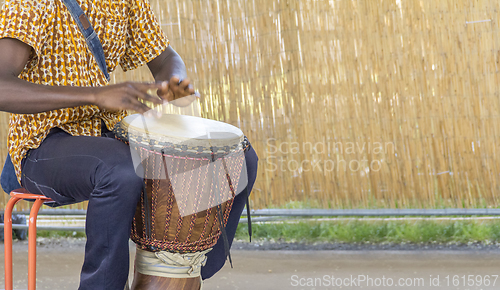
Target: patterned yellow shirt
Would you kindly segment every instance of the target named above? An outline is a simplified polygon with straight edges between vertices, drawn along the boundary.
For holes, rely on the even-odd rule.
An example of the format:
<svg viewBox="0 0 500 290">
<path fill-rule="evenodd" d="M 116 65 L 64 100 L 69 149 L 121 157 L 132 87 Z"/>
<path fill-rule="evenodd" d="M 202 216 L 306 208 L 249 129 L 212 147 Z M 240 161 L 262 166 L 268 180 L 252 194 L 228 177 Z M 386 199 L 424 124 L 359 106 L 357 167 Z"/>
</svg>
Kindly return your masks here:
<svg viewBox="0 0 500 290">
<path fill-rule="evenodd" d="M 100 70 L 81 33 L 68 10 L 61 0 L 7 0 L 0 14 L 0 38 L 15 38 L 27 44 L 33 48 L 30 58 L 19 77 L 24 80 L 38 84 L 57 86 L 102 86 L 107 84 L 106 78 Z M 103 1 L 77 0 L 94 28 L 103 46 L 109 73 L 113 71 L 119 63 L 123 70 L 130 70 L 154 59 L 168 46 L 168 41 L 162 31 L 153 13 L 147 0 L 111 0 Z M 100 136 L 102 119 L 106 125 L 110 129 L 125 116 L 125 112 L 110 112 L 94 106 L 80 106 L 36 114 L 11 114 L 9 128 L 8 147 L 19 181 L 21 169 L 21 161 L 29 149 L 37 148 L 47 135 L 51 128 L 58 127 L 73 135 Z"/>
</svg>

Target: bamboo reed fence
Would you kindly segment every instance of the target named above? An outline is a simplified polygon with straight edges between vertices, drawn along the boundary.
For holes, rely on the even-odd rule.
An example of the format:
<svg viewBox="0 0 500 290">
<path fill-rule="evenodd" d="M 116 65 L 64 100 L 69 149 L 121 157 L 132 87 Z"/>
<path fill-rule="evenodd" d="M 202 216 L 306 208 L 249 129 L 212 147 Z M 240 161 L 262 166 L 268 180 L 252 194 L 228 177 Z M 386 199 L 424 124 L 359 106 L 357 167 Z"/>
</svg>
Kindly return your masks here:
<svg viewBox="0 0 500 290">
<path fill-rule="evenodd" d="M 189 75 L 202 96 L 202 115 L 238 126 L 246 133 L 260 157 L 258 177 L 251 198 L 254 208 L 302 205 L 323 208 L 443 208 L 498 207 L 500 153 L 498 149 L 500 112 L 499 87 L 500 47 L 498 14 L 500 2 L 491 0 L 408 0 L 314 0 L 183 0 L 152 0 L 151 4 L 174 48 L 181 54 L 187 66 Z M 113 77 L 114 82 L 152 80 L 146 68 L 127 73 L 116 72 Z M 5 140 L 6 118 L 2 115 L 0 137 Z"/>
</svg>

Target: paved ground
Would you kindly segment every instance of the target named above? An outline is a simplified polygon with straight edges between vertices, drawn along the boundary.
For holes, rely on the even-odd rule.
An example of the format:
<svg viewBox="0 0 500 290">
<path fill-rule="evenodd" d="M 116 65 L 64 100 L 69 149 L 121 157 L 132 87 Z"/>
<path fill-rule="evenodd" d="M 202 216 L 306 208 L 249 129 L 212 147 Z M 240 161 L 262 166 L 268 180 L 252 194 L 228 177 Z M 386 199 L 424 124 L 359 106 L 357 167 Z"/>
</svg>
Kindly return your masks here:
<svg viewBox="0 0 500 290">
<path fill-rule="evenodd" d="M 281 289 L 425 289 L 500 289 L 500 272 L 500 250 L 485 249 L 479 250 L 370 250 L 290 251 L 277 250 L 271 251 L 259 251 L 234 249 L 232 253 L 234 268 L 227 266 L 213 278 L 205 282 L 203 290 L 228 289 L 254 290 Z M 38 248 L 38 289 L 77 289 L 79 272 L 83 258 L 83 241 L 65 240 L 41 240 L 41 244 Z M 27 249 L 25 242 L 18 242 L 14 244 L 15 260 L 15 289 L 26 289 Z M 3 247 L 0 248 L 0 259 L 3 261 Z M 2 276 L 0 281 L 2 289 L 4 281 Z M 131 244 L 131 253 L 135 249 Z M 0 271 L 3 273 L 3 262 Z"/>
</svg>

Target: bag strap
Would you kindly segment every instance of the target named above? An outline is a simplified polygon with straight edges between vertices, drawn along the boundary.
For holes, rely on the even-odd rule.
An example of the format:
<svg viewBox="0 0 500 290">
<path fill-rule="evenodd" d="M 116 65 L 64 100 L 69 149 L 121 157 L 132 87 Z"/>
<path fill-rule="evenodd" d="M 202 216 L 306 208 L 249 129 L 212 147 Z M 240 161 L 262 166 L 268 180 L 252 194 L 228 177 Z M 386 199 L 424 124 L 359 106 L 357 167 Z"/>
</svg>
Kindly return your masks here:
<svg viewBox="0 0 500 290">
<path fill-rule="evenodd" d="M 101 71 L 105 76 L 108 82 L 111 79 L 107 71 L 107 67 L 103 50 L 102 45 L 98 37 L 88 19 L 82 9 L 76 1 L 77 0 L 63 0 L 63 2 L 71 14 L 84 37 L 86 42 L 89 49 L 93 55 Z"/>
</svg>

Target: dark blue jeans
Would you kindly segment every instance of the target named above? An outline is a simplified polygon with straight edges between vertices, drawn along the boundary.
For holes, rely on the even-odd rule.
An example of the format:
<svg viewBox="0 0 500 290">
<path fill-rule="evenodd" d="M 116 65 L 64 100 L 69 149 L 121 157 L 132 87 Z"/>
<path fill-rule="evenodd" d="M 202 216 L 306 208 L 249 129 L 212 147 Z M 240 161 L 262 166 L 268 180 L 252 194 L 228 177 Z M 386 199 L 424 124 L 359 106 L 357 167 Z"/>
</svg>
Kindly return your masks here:
<svg viewBox="0 0 500 290">
<path fill-rule="evenodd" d="M 87 242 L 85 249 L 85 259 L 82 269 L 79 289 L 86 290 L 123 290 L 128 274 L 129 266 L 128 243 L 133 216 L 140 197 L 143 180 L 135 174 L 132 162 L 129 147 L 123 143 L 113 138 L 113 134 L 108 131 L 103 133 L 103 137 L 72 136 L 59 129 L 54 129 L 38 148 L 29 151 L 22 164 L 22 183 L 30 192 L 43 194 L 53 199 L 61 205 L 74 203 L 88 200 L 86 227 Z M 227 227 L 228 238 L 231 244 L 247 196 L 251 190 L 255 179 L 257 166 L 257 156 L 251 147 L 246 154 L 247 169 L 249 182 L 247 188 L 236 197 Z M 221 238 L 209 256 L 206 265 L 202 270 L 203 278 L 211 277 L 225 264 L 224 246 Z"/>
</svg>

